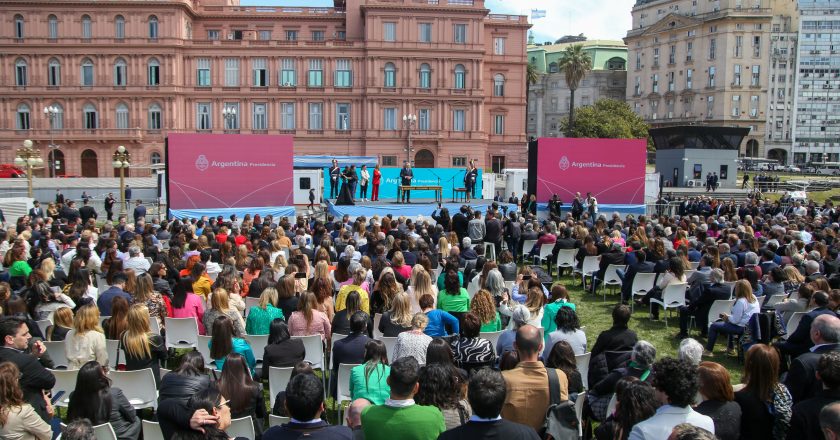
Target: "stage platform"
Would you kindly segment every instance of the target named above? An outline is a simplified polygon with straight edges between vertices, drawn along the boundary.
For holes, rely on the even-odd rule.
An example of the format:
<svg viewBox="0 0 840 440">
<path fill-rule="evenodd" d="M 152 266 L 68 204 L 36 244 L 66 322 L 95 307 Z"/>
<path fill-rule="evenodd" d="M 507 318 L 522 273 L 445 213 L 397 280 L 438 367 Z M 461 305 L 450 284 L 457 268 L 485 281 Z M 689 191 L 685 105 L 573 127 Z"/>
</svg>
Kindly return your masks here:
<svg viewBox="0 0 840 440">
<path fill-rule="evenodd" d="M 374 215 L 384 216 L 391 213 L 393 217 L 403 216 L 416 218 L 421 215 L 430 220 L 431 215 L 438 207 L 438 203 L 433 199 L 418 199 L 412 200 L 411 204 L 402 204 L 392 200 L 372 202 L 358 202 L 354 205 L 335 205 L 334 200 L 326 200 L 327 211 L 338 218 L 349 215 L 352 219 L 363 215 L 369 218 Z M 441 205 L 448 209 L 451 216 L 457 213 L 462 205 L 467 205 L 484 213 L 493 202 L 492 200 L 473 200 L 469 203 L 459 202 L 445 202 Z M 508 212 L 519 210 L 517 205 L 505 203 L 497 203 L 501 206 L 508 206 Z"/>
</svg>

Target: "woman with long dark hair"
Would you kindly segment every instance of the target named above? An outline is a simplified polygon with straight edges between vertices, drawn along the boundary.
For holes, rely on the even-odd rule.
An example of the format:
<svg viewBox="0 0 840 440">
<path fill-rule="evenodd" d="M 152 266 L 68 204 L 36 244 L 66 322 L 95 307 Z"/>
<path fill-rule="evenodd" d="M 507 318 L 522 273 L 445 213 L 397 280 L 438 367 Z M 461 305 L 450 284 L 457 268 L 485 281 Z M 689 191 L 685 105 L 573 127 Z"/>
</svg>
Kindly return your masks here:
<svg viewBox="0 0 840 440">
<path fill-rule="evenodd" d="M 461 390 L 465 384 L 459 381 L 457 376 L 452 374 L 452 369 L 443 364 L 430 363 L 420 370 L 419 379 L 419 388 L 414 397 L 415 402 L 420 405 L 434 406 L 438 408 L 443 415 L 447 430 L 467 423 L 472 413 L 469 403 L 463 399 Z"/>
<path fill-rule="evenodd" d="M 106 376 L 104 368 L 95 361 L 89 361 L 82 366 L 78 373 L 76 387 L 69 397 L 67 418 L 69 422 L 79 419 L 89 419 L 93 425 L 98 425 L 109 422 L 119 440 L 135 440 L 139 438 L 141 427 L 140 419 L 136 416 L 134 408 L 120 389 L 112 387 L 110 379 Z"/>
<path fill-rule="evenodd" d="M 237 419 L 242 417 L 251 416 L 257 436 L 262 434 L 263 421 L 267 415 L 266 407 L 261 385 L 254 381 L 245 358 L 237 353 L 230 353 L 227 357 L 218 385 L 221 392 L 230 399 L 229 405 L 232 418 Z"/>
<path fill-rule="evenodd" d="M 348 293 L 345 300 L 345 308 L 337 312 L 333 318 L 331 326 L 332 334 L 337 334 L 348 335 L 351 333 L 350 324 L 350 317 L 356 312 L 361 311 L 361 296 L 359 292 L 354 290 Z"/>
<path fill-rule="evenodd" d="M 207 333 L 203 324 L 204 302 L 200 297 L 192 292 L 192 279 L 184 277 L 179 279 L 173 290 L 172 306 L 174 318 L 194 318 L 197 322 L 199 334 L 203 335 Z"/>
<path fill-rule="evenodd" d="M 390 368 L 386 348 L 383 342 L 378 340 L 369 340 L 365 345 L 364 364 L 351 368 L 350 387 L 350 393 L 352 401 L 361 398 L 366 399 L 375 405 L 381 405 L 389 398 L 390 390 L 387 380 L 390 374 Z"/>
<path fill-rule="evenodd" d="M 747 351 L 746 355 L 742 380 L 745 385 L 743 389 L 735 392 L 735 400 L 741 408 L 741 440 L 785 439 L 788 430 L 792 413 L 792 398 L 786 386 L 779 381 L 780 358 L 778 352 L 774 347 L 763 344 L 756 344 Z"/>
<path fill-rule="evenodd" d="M 302 340 L 298 339 L 292 339 L 286 322 L 278 318 L 272 321 L 269 328 L 269 333 L 268 344 L 264 349 L 262 373 L 262 379 L 267 380 L 269 376 L 269 367 L 275 367 L 284 368 L 291 367 L 304 360 L 306 353 Z"/>
<path fill-rule="evenodd" d="M 180 365 L 173 371 L 161 378 L 159 393 L 159 402 L 169 399 L 176 399 L 183 403 L 187 403 L 190 397 L 199 391 L 210 386 L 210 376 L 205 373 L 205 360 L 199 351 L 189 351 L 182 356 Z"/>
<path fill-rule="evenodd" d="M 212 331 L 212 337 L 209 343 L 210 353 L 211 357 L 219 370 L 223 369 L 227 355 L 231 353 L 238 353 L 244 356 L 247 361 L 252 376 L 256 365 L 256 361 L 252 349 L 246 340 L 235 336 L 233 322 L 227 315 L 221 315 L 213 322 Z"/>
<path fill-rule="evenodd" d="M 568 391 L 570 394 L 575 393 L 579 393 L 583 391 L 583 385 L 581 373 L 578 370 L 575 358 L 575 353 L 570 344 L 564 340 L 560 340 L 554 344 L 547 357 L 546 367 L 551 368 L 560 369 L 565 373 L 568 380 Z"/>
<path fill-rule="evenodd" d="M 116 296 L 112 302 L 111 317 L 104 320 L 102 324 L 105 332 L 106 338 L 112 340 L 118 340 L 128 327 L 127 320 L 129 305 L 128 300 L 122 297 Z"/>
</svg>

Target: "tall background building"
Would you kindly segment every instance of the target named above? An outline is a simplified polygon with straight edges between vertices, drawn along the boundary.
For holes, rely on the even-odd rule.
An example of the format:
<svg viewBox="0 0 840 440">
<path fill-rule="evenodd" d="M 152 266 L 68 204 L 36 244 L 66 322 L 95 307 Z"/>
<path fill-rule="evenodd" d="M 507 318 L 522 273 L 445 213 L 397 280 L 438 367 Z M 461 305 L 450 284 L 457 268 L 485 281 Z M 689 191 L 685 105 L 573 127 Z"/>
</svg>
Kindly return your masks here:
<svg viewBox="0 0 840 440">
<path fill-rule="evenodd" d="M 96 5 L 68 0 L 8 0 L 0 8 L 0 90 L 0 162 L 9 163 L 24 139 L 32 139 L 47 159 L 48 173 L 91 177 L 113 175 L 112 154 L 120 144 L 130 151 L 134 165 L 161 163 L 167 132 L 294 134 L 296 154 L 362 155 L 379 156 L 383 166 L 400 166 L 405 159 L 423 167 L 463 166 L 470 159 L 487 168 L 525 167 L 525 110 L 526 16 L 490 15 L 482 0 L 336 0 L 333 8 L 239 6 L 238 0 L 164 0 L 152 2 L 98 1 Z M 416 115 L 415 124 L 404 123 L 403 115 Z M 247 139 L 236 145 L 247 156 Z M 55 111 L 49 116 L 42 111 L 48 107 Z M 408 128 L 413 130 L 409 149 Z"/>
<path fill-rule="evenodd" d="M 528 95 L 528 114 L 527 135 L 535 137 L 563 137 L 560 127 L 561 120 L 568 117 L 570 102 L 570 92 L 565 80 L 565 74 L 558 68 L 563 50 L 572 45 L 582 45 L 593 61 L 592 71 L 585 76 L 576 91 L 576 106 L 589 105 L 602 98 L 609 98 L 623 101 L 625 97 L 627 74 L 627 47 L 622 41 L 602 40 L 587 41 L 578 37 L 558 39 L 555 43 L 536 44 L 530 40 L 527 50 L 528 61 L 536 67 L 538 74 L 538 82 L 530 85 Z"/>
<path fill-rule="evenodd" d="M 748 127 L 751 131 L 742 144 L 741 156 L 762 157 L 768 155 L 768 143 L 778 150 L 774 154 L 783 154 L 785 138 L 775 139 L 775 134 L 785 130 L 785 121 L 792 119 L 788 110 L 776 110 L 769 116 L 768 94 L 771 88 L 781 87 L 779 73 L 785 71 L 784 85 L 790 86 L 790 61 L 781 68 L 777 60 L 775 69 L 771 60 L 771 52 L 789 46 L 771 38 L 792 35 L 796 0 L 638 0 L 632 11 L 633 28 L 627 33 L 628 61 L 627 99 L 631 106 L 654 127 L 681 124 L 703 124 Z M 781 128 L 772 134 L 773 142 L 768 142 L 767 121 L 782 121 Z"/>
</svg>

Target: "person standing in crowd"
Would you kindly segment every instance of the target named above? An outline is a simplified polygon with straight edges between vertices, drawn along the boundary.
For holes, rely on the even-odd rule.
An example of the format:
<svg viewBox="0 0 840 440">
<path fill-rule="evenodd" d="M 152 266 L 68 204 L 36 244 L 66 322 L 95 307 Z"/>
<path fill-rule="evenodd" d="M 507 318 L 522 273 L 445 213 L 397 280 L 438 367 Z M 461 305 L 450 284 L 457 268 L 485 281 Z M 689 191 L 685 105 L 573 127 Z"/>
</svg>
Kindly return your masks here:
<svg viewBox="0 0 840 440">
<path fill-rule="evenodd" d="M 107 221 L 109 222 L 113 221 L 113 208 L 116 202 L 116 200 L 113 194 L 110 191 L 104 200 L 104 206 L 106 213 L 107 217 Z"/>
<path fill-rule="evenodd" d="M 90 206 L 88 198 L 83 198 L 83 206 L 79 210 L 81 220 L 83 224 L 87 224 L 89 219 L 97 219 L 98 215 L 94 207 Z"/>
<path fill-rule="evenodd" d="M 125 186 L 124 193 L 124 198 L 123 202 L 126 210 L 129 209 L 131 200 L 132 200 L 132 190 L 130 186 L 131 185 L 126 184 Z"/>
<path fill-rule="evenodd" d="M 413 178 L 413 174 L 410 162 L 406 161 L 404 164 L 404 166 L 400 172 L 401 186 L 411 186 L 411 182 Z M 402 191 L 401 202 L 406 203 L 410 203 L 410 191 L 408 190 Z"/>
<path fill-rule="evenodd" d="M 329 176 L 331 185 L 330 188 L 330 198 L 337 198 L 339 194 L 339 178 L 341 171 L 337 160 L 332 160 L 332 164 L 329 170 Z"/>
<path fill-rule="evenodd" d="M 350 165 L 348 170 L 347 179 L 350 192 L 351 199 L 354 203 L 356 199 L 356 191 L 358 183 L 359 178 L 356 169 L 356 165 Z"/>
<path fill-rule="evenodd" d="M 368 186 L 370 179 L 370 174 L 367 169 L 367 165 L 365 163 L 361 166 L 359 183 L 360 185 L 360 197 L 363 202 L 367 201 L 367 194 Z"/>
</svg>

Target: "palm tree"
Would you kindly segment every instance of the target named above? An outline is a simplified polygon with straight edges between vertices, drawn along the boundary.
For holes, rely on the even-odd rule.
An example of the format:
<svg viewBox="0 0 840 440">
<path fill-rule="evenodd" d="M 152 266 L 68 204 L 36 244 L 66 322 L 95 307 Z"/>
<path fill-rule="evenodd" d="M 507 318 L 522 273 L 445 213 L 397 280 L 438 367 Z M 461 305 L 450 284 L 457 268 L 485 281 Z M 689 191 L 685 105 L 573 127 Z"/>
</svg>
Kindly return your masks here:
<svg viewBox="0 0 840 440">
<path fill-rule="evenodd" d="M 562 54 L 559 63 L 559 68 L 565 75 L 565 79 L 571 93 L 568 130 L 566 135 L 570 137 L 573 130 L 575 101 L 574 102 L 575 91 L 578 87 L 580 82 L 588 72 L 592 70 L 592 60 L 588 52 L 584 51 L 583 45 L 578 44 L 567 47 Z"/>
<path fill-rule="evenodd" d="M 530 109 L 530 86 L 538 81 L 539 77 L 539 71 L 534 63 L 529 62 L 526 66 L 526 99 L 525 126 L 527 127 L 528 120 L 527 109 Z"/>
</svg>

